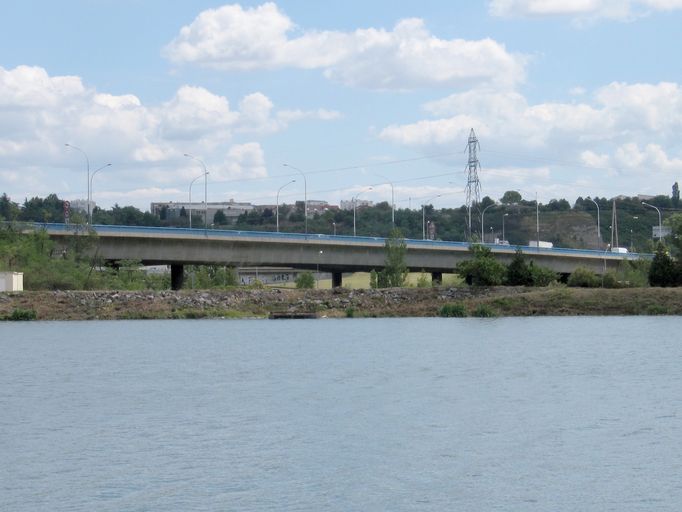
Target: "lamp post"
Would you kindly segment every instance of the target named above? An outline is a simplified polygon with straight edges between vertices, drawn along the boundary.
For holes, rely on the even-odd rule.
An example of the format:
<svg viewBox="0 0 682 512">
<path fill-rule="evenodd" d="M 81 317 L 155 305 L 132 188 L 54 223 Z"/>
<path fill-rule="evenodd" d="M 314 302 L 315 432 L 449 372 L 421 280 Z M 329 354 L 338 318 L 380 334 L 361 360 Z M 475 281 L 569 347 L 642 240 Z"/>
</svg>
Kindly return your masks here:
<svg viewBox="0 0 682 512">
<path fill-rule="evenodd" d="M 90 221 L 90 209 L 91 211 L 90 204 L 90 165 L 88 156 L 85 151 L 78 147 L 72 145 L 68 143 L 65 143 L 65 146 L 76 150 L 83 154 L 85 158 L 86 162 L 87 178 L 87 190 L 86 194 L 87 210 L 87 217 L 89 223 Z"/>
<path fill-rule="evenodd" d="M 394 187 L 393 183 L 384 176 L 380 175 L 376 175 L 379 177 L 385 180 L 391 187 L 391 200 L 392 222 L 392 227 L 395 228 L 395 208 L 394 191 Z"/>
<path fill-rule="evenodd" d="M 440 197 L 444 194 L 441 194 L 437 195 L 427 199 L 422 205 L 422 214 L 423 220 L 422 218 L 423 232 L 423 240 L 426 240 L 426 229 L 425 210 L 425 206 L 432 200 Z"/>
<path fill-rule="evenodd" d="M 92 189 L 93 191 L 92 183 L 95 175 L 100 171 L 112 165 L 111 163 L 108 163 L 93 172 L 90 177 L 89 184 L 90 194 L 92 197 Z M 89 221 L 92 225 L 93 221 L 92 217 L 94 212 L 90 211 Z"/>
<path fill-rule="evenodd" d="M 486 211 L 490 208 L 497 205 L 498 204 L 494 203 L 484 208 L 481 214 L 481 243 L 484 243 L 484 216 Z"/>
<path fill-rule="evenodd" d="M 369 188 L 356 194 L 352 199 L 353 207 L 353 236 L 356 236 L 356 212 L 357 200 L 358 196 L 367 191 L 372 190 L 372 187 L 369 187 Z"/>
<path fill-rule="evenodd" d="M 642 202 L 643 205 L 648 206 L 655 209 L 657 211 L 659 220 L 659 242 L 662 238 L 662 220 L 661 213 L 659 208 L 643 201 Z"/>
<path fill-rule="evenodd" d="M 493 226 L 490 226 L 491 237 L 490 242 L 491 243 L 495 242 L 494 241 Z"/>
<path fill-rule="evenodd" d="M 320 258 L 323 253 L 323 250 L 320 250 L 318 254 L 317 264 L 316 283 L 316 288 L 319 288 L 320 273 L 319 272 L 319 262 Z"/>
<path fill-rule="evenodd" d="M 333 230 L 333 235 L 336 236 L 336 222 L 332 222 Z"/>
<path fill-rule="evenodd" d="M 189 189 L 189 227 L 191 230 L 192 226 L 192 192 L 191 194 L 192 189 L 192 185 L 199 179 L 205 176 L 208 172 L 205 173 L 196 177 L 190 182 Z"/>
<path fill-rule="evenodd" d="M 600 209 L 598 203 L 594 200 L 592 198 L 588 197 L 587 199 L 594 203 L 597 209 L 597 230 L 598 228 L 597 237 L 597 248 L 599 248 L 601 244 L 600 220 Z"/>
<path fill-rule="evenodd" d="M 506 240 L 505 235 L 505 219 L 508 215 L 509 217 L 509 213 L 505 213 L 502 217 L 502 242 L 503 244 Z"/>
<path fill-rule="evenodd" d="M 287 183 L 283 185 L 278 189 L 276 197 L 276 230 L 279 234 L 279 195 L 281 190 L 288 185 L 296 182 L 296 180 L 292 180 Z"/>
<path fill-rule="evenodd" d="M 304 180 L 304 219 L 305 233 L 307 236 L 308 230 L 308 219 L 307 196 L 307 180 L 305 174 L 301 170 L 294 166 L 283 162 L 283 166 L 292 168 L 293 169 L 300 173 Z"/>
<path fill-rule="evenodd" d="M 207 211 L 207 177 L 209 173 L 207 170 L 206 166 L 202 160 L 190 154 L 186 153 L 185 152 L 184 156 L 192 159 L 198 161 L 201 165 L 204 171 L 203 178 L 204 176 L 204 184 L 205 192 L 204 197 L 205 225 L 205 230 L 207 230 L 208 225 L 207 218 L 208 220 Z M 190 222 L 191 220 L 191 197 L 190 199 Z M 191 183 L 190 185 L 190 197 L 191 195 Z M 191 221 L 190 226 L 191 228 Z"/>
</svg>

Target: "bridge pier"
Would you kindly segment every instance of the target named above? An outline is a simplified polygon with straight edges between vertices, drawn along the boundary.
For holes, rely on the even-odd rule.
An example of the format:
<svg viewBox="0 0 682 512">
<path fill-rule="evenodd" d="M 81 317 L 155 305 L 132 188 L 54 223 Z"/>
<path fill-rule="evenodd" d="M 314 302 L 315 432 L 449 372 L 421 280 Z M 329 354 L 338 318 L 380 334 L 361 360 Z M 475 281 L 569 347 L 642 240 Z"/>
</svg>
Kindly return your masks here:
<svg viewBox="0 0 682 512">
<path fill-rule="evenodd" d="M 442 281 L 443 279 L 442 274 L 444 273 L 440 272 L 432 272 L 431 274 L 432 282 L 432 286 L 438 286 L 442 285 Z"/>
<path fill-rule="evenodd" d="M 338 288 L 342 287 L 342 272 L 332 272 L 332 288 Z"/>
<path fill-rule="evenodd" d="M 184 279 L 184 266 L 181 264 L 171 264 L 171 290 L 180 290 L 182 287 Z"/>
</svg>

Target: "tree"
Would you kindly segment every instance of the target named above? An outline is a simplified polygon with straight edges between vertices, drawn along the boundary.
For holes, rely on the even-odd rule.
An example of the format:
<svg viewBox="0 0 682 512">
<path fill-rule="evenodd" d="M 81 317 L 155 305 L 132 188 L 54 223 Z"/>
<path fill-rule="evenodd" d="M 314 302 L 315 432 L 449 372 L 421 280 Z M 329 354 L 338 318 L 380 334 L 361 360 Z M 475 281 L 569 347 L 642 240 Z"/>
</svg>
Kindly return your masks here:
<svg viewBox="0 0 682 512">
<path fill-rule="evenodd" d="M 501 203 L 509 205 L 518 203 L 522 200 L 522 196 L 519 192 L 514 190 L 510 190 L 505 192 L 500 200 Z"/>
<path fill-rule="evenodd" d="M 679 186 L 677 182 L 676 181 L 673 185 L 672 190 L 672 203 L 675 208 L 679 205 L 680 197 L 680 193 Z"/>
<path fill-rule="evenodd" d="M 506 277 L 507 269 L 504 265 L 495 259 L 490 249 L 486 247 L 478 245 L 472 245 L 470 249 L 473 259 L 461 262 L 455 267 L 455 272 L 463 278 L 468 284 L 476 286 L 492 286 L 501 285 Z"/>
<path fill-rule="evenodd" d="M 0 197 L 0 220 L 11 221 L 16 219 L 19 215 L 19 210 L 18 205 L 10 200 L 6 193 L 2 193 L 4 194 Z"/>
<path fill-rule="evenodd" d="M 315 285 L 315 281 L 314 277 L 311 272 L 307 271 L 299 274 L 296 279 L 295 284 L 296 282 L 296 288 L 301 289 L 312 289 Z"/>
<path fill-rule="evenodd" d="M 215 214 L 213 219 L 213 223 L 217 225 L 223 225 L 227 224 L 227 218 L 223 211 L 224 210 L 218 210 Z"/>
<path fill-rule="evenodd" d="M 529 286 L 533 284 L 533 277 L 530 268 L 526 262 L 521 249 L 517 249 L 514 257 L 507 268 L 507 284 L 513 286 Z"/>
<path fill-rule="evenodd" d="M 404 285 L 408 272 L 405 260 L 407 250 L 405 241 L 399 229 L 394 229 L 385 242 L 385 254 L 386 254 L 384 270 L 380 273 L 385 276 L 387 287 L 400 287 Z"/>
<path fill-rule="evenodd" d="M 649 282 L 651 286 L 667 287 L 670 286 L 677 286 L 681 283 L 680 266 L 676 264 L 668 254 L 664 245 L 659 242 L 657 249 L 649 270 Z"/>
</svg>

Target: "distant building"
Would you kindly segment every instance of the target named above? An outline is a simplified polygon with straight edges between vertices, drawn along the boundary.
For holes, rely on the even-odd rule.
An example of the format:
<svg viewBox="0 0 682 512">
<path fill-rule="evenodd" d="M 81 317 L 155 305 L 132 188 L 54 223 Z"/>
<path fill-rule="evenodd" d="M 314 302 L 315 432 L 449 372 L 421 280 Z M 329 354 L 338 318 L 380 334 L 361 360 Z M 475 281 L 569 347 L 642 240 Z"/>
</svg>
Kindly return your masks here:
<svg viewBox="0 0 682 512">
<path fill-rule="evenodd" d="M 70 205 L 70 209 L 73 213 L 73 211 L 80 211 L 86 213 L 88 212 L 88 201 L 85 199 L 74 199 L 69 201 Z M 90 212 L 94 211 L 96 204 L 94 201 L 90 201 Z"/>
<path fill-rule="evenodd" d="M 370 207 L 374 206 L 373 201 L 362 199 L 356 199 L 355 204 L 357 208 L 366 207 Z M 343 210 L 353 210 L 354 206 L 354 200 L 342 200 L 340 203 L 340 208 Z"/>
<path fill-rule="evenodd" d="M 209 223 L 213 223 L 213 219 L 218 211 L 222 211 L 228 220 L 234 221 L 240 215 L 254 210 L 255 206 L 250 203 L 244 203 L 236 202 L 232 199 L 226 202 L 210 202 L 205 206 L 203 202 L 196 203 L 182 202 L 155 202 L 151 203 L 150 208 L 151 213 L 166 219 L 175 219 L 180 217 L 183 209 L 187 217 L 192 210 L 192 216 L 203 220 L 204 212 L 206 210 Z"/>
</svg>

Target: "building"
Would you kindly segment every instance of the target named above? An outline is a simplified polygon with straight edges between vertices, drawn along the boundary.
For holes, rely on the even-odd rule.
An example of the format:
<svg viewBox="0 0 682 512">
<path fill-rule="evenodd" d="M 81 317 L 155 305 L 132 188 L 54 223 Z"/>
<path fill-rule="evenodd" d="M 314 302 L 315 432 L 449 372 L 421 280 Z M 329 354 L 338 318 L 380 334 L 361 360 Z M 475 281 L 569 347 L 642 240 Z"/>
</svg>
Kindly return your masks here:
<svg viewBox="0 0 682 512">
<path fill-rule="evenodd" d="M 0 272 L 0 292 L 14 292 L 23 291 L 23 273 L 17 272 Z"/>
<path fill-rule="evenodd" d="M 368 200 L 364 199 L 356 199 L 355 201 L 351 200 L 346 201 L 345 199 L 340 202 L 340 208 L 343 210 L 354 210 L 354 202 L 356 208 L 369 207 L 375 206 L 374 205 L 373 201 Z"/>
<path fill-rule="evenodd" d="M 218 211 L 222 211 L 229 221 L 233 221 L 242 214 L 254 210 L 255 206 L 250 203 L 240 203 L 231 199 L 226 202 L 210 202 L 205 206 L 203 202 L 155 202 L 151 203 L 150 208 L 151 213 L 158 216 L 162 219 L 175 219 L 181 217 L 184 210 L 184 215 L 189 216 L 191 210 L 192 217 L 203 221 L 205 209 L 208 216 L 208 223 L 212 224 L 215 216 Z"/>
</svg>

